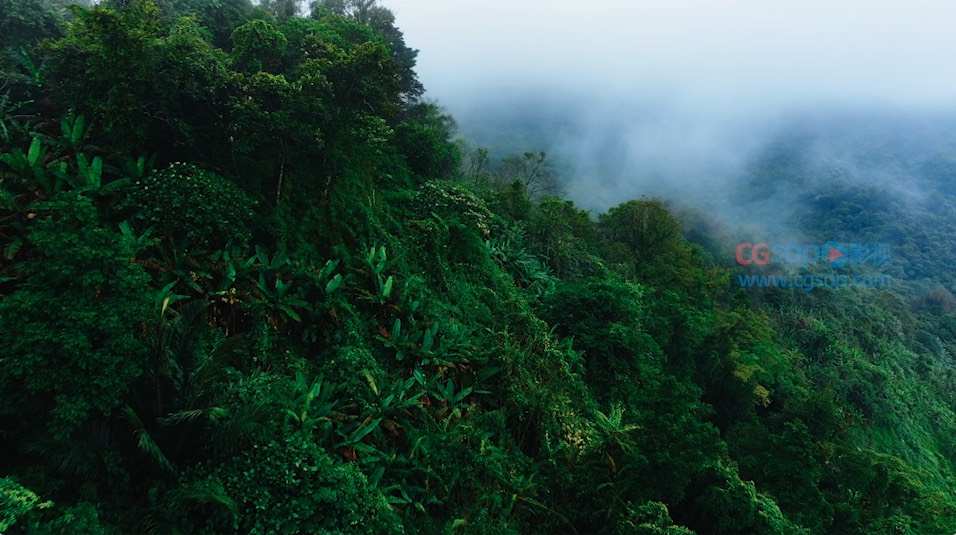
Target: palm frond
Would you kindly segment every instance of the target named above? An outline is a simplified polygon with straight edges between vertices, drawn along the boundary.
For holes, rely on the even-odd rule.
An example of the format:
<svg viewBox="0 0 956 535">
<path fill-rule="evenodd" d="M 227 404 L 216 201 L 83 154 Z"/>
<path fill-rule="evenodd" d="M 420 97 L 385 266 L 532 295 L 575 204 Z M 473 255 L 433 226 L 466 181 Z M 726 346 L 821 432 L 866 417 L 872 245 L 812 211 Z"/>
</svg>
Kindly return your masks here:
<svg viewBox="0 0 956 535">
<path fill-rule="evenodd" d="M 133 425 L 137 440 L 137 446 L 158 465 L 164 469 L 174 473 L 177 469 L 170 461 L 160 447 L 146 428 L 141 419 L 131 407 L 127 406 L 124 409 L 124 413 Z"/>
<path fill-rule="evenodd" d="M 229 412 L 225 407 L 207 407 L 206 408 L 186 410 L 182 410 L 157 419 L 157 423 L 164 426 L 171 426 L 201 420 L 207 420 L 214 423 L 227 416 Z"/>
</svg>

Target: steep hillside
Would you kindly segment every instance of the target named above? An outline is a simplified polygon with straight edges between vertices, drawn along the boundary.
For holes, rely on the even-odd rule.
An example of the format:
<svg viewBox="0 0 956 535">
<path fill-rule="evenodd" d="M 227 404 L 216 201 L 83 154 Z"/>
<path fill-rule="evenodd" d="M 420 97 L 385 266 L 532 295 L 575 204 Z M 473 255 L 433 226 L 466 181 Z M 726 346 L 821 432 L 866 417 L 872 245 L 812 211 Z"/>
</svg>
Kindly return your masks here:
<svg viewBox="0 0 956 535">
<path fill-rule="evenodd" d="M 9 533 L 591 533 L 649 534 L 944 533 L 956 530 L 956 375 L 956 314 L 948 292 L 901 294 L 892 289 L 741 289 L 721 236 L 652 198 L 626 201 L 595 217 L 566 200 L 541 195 L 545 164 L 531 173 L 469 168 L 450 116 L 422 99 L 413 58 L 390 12 L 372 2 L 318 2 L 307 17 L 296 16 L 287 2 L 134 0 L 65 9 L 58 3 L 0 1 L 0 28 L 21 28 L 4 34 L 0 114 L 0 388 L 0 532 Z M 840 191 L 833 202 L 872 204 L 881 195 Z M 929 159 L 920 164 L 946 178 L 946 161 Z M 948 240 L 950 229 L 925 229 L 931 239 Z M 915 215 L 900 232 L 926 227 Z"/>
</svg>

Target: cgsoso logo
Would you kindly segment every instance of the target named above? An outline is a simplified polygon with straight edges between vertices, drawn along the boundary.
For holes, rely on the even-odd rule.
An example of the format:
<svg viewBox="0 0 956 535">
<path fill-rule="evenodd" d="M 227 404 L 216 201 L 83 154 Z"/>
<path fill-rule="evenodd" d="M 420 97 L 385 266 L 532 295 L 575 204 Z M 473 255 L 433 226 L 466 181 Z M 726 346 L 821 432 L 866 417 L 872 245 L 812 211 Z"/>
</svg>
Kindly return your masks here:
<svg viewBox="0 0 956 535">
<path fill-rule="evenodd" d="M 830 241 L 821 246 L 813 244 L 770 244 L 763 242 L 755 243 L 747 242 L 739 244 L 736 249 L 736 262 L 741 265 L 766 265 L 777 262 L 804 265 L 822 261 L 838 269 L 849 263 L 854 264 L 886 265 L 890 263 L 891 246 L 887 244 L 847 244 Z"/>
</svg>

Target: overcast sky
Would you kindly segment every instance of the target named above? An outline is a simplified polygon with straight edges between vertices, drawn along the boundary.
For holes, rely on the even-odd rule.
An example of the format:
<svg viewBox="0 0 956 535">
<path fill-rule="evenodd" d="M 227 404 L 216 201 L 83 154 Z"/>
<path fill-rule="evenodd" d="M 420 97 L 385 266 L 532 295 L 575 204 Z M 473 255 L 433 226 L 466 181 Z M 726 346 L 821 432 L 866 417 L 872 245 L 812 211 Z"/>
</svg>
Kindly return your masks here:
<svg viewBox="0 0 956 535">
<path fill-rule="evenodd" d="M 590 91 L 665 94 L 693 103 L 703 101 L 713 104 L 777 104 L 810 99 L 888 101 L 905 104 L 949 104 L 956 101 L 956 4 L 945 1 L 913 0 L 586 0 L 573 2 L 549 0 L 383 0 L 393 10 L 410 46 L 420 49 L 418 72 L 431 95 L 456 107 L 469 88 L 506 87 L 505 83 L 569 86 Z"/>
<path fill-rule="evenodd" d="M 545 150 L 571 167 L 567 194 L 582 206 L 598 210 L 644 195 L 734 203 L 719 198 L 729 180 L 737 180 L 766 143 L 804 117 L 852 110 L 859 117 L 886 110 L 948 112 L 956 111 L 956 3 L 924 0 L 581 0 L 379 0 L 394 11 L 408 45 L 419 50 L 417 73 L 428 91 L 460 121 L 462 133 L 480 144 L 492 143 L 491 137 L 528 140 L 520 131 L 506 137 L 509 116 L 546 124 L 552 138 L 532 150 Z M 481 140 L 481 130 L 494 133 Z"/>
</svg>

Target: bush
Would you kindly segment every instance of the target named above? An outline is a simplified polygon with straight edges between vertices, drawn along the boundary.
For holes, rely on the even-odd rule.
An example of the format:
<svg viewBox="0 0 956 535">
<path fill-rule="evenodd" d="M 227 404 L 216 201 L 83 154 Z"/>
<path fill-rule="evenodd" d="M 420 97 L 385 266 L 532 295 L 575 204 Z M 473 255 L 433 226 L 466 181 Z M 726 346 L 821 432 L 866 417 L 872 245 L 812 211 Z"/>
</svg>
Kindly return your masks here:
<svg viewBox="0 0 956 535">
<path fill-rule="evenodd" d="M 121 404 L 123 395 L 142 371 L 146 349 L 136 332 L 149 318 L 152 293 L 145 270 L 131 261 L 135 254 L 135 244 L 120 234 L 99 226 L 94 208 L 88 199 L 78 198 L 75 202 L 49 203 L 54 215 L 35 220 L 28 236 L 32 258 L 16 266 L 22 277 L 13 293 L 0 300 L 0 387 L 6 402 L 0 413 L 21 422 L 43 417 L 57 439 L 65 439 L 91 417 L 107 415 Z"/>
<path fill-rule="evenodd" d="M 354 465 L 340 463 L 320 448 L 305 435 L 295 433 L 287 438 L 254 445 L 228 461 L 214 466 L 209 470 L 199 469 L 197 480 L 213 486 L 221 486 L 237 505 L 239 533 L 251 534 L 277 534 L 384 533 L 400 531 L 390 524 L 391 512 L 382 493 L 371 486 L 362 472 Z M 231 531 L 231 526 L 208 525 L 215 531 Z"/>
<path fill-rule="evenodd" d="M 121 208 L 131 211 L 130 220 L 142 230 L 151 226 L 157 234 L 169 237 L 178 242 L 186 239 L 193 247 L 221 247 L 230 242 L 245 247 L 251 240 L 252 233 L 249 224 L 255 214 L 256 202 L 237 186 L 224 177 L 191 164 L 173 163 L 168 168 L 136 181 Z"/>
<path fill-rule="evenodd" d="M 17 522 L 17 520 L 38 507 L 50 507 L 49 503 L 43 504 L 35 493 L 17 483 L 15 479 L 10 477 L 0 478 L 0 530 L 6 531 Z"/>
</svg>

